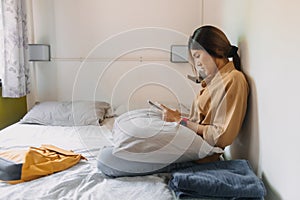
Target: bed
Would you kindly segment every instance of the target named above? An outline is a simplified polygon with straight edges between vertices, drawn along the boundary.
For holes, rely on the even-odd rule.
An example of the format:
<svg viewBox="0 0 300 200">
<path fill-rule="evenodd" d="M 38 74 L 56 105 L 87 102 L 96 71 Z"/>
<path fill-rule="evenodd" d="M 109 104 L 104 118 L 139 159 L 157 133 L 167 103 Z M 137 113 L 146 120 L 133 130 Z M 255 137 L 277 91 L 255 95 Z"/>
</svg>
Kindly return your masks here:
<svg viewBox="0 0 300 200">
<path fill-rule="evenodd" d="M 0 151 L 19 148 L 24 149 L 31 146 L 38 147 L 44 144 L 51 144 L 64 149 L 73 151 L 81 154 L 89 160 L 81 161 L 74 166 L 66 170 L 55 173 L 54 174 L 26 182 L 13 185 L 4 182 L 0 182 L 0 199 L 90 199 L 124 199 L 128 200 L 145 199 L 157 199 L 166 200 L 174 198 L 171 191 L 167 186 L 166 177 L 158 175 L 154 175 L 138 177 L 127 177 L 112 179 L 105 176 L 101 172 L 97 167 L 97 156 L 100 149 L 105 146 L 111 146 L 112 133 L 111 129 L 114 122 L 114 118 L 107 118 L 102 121 L 102 125 L 70 126 L 43 125 L 39 124 L 26 124 L 19 122 L 8 127 L 0 131 Z"/>
<path fill-rule="evenodd" d="M 109 127 L 114 119 L 106 120 L 103 126 L 64 127 L 56 126 L 30 125 L 17 123 L 1 131 L 0 139 L 1 149 L 20 148 L 26 148 L 29 146 L 39 146 L 42 144 L 49 143 L 65 149 L 72 149 L 74 152 L 79 153 L 86 157 L 89 161 L 81 161 L 76 165 L 68 169 L 51 175 L 27 182 L 14 185 L 10 185 L 6 183 L 0 183 L 0 199 L 150 199 L 161 199 L 163 200 L 172 199 L 171 191 L 167 188 L 164 177 L 155 176 L 135 177 L 130 177 L 111 179 L 106 177 L 96 168 L 96 158 L 100 148 L 106 145 L 111 145 L 110 139 L 111 133 Z"/>
<path fill-rule="evenodd" d="M 33 107 L 20 122 L 14 124 L 0 131 L 0 153 L 4 151 L 16 149 L 27 149 L 30 147 L 39 147 L 44 144 L 50 144 L 66 150 L 71 150 L 87 158 L 87 160 L 82 160 L 75 165 L 65 170 L 46 176 L 29 181 L 17 184 L 9 184 L 5 182 L 0 182 L 0 199 L 12 200 L 17 199 L 75 199 L 136 200 L 140 199 L 145 200 L 169 200 L 178 199 L 174 191 L 168 185 L 169 180 L 174 176 L 169 174 L 158 174 L 143 176 L 112 178 L 107 177 L 97 168 L 98 156 L 100 149 L 109 146 L 115 146 L 112 129 L 120 118 L 113 117 L 121 114 L 120 110 L 113 113 L 109 104 L 104 102 L 97 102 L 77 101 L 75 102 L 44 102 Z M 253 187 L 256 187 L 257 183 L 255 178 Z M 255 176 L 251 171 L 252 178 Z M 239 186 L 244 188 L 244 184 Z"/>
</svg>

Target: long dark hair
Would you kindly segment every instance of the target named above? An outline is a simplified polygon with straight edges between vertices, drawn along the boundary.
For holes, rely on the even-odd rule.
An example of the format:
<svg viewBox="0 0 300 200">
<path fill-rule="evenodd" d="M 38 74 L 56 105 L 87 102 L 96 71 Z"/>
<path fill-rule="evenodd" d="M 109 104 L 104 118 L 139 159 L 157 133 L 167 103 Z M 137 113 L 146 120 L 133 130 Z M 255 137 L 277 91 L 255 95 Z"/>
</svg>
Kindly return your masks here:
<svg viewBox="0 0 300 200">
<path fill-rule="evenodd" d="M 240 62 L 240 58 L 238 54 L 237 53 L 238 47 L 234 46 L 231 45 L 228 39 L 224 33 L 219 29 L 213 26 L 210 26 L 206 25 L 208 26 L 203 26 L 195 30 L 193 34 L 190 38 L 188 44 L 189 49 L 198 50 L 203 49 L 207 51 L 211 56 L 218 58 L 227 58 L 232 57 L 234 65 L 237 70 L 241 70 Z"/>
</svg>

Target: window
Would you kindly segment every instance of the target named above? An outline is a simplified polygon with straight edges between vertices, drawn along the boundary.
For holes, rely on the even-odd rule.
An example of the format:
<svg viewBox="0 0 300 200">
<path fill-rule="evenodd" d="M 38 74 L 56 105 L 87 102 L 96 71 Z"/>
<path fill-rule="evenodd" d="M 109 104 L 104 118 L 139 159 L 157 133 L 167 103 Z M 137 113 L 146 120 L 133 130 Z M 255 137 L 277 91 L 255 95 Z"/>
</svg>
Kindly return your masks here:
<svg viewBox="0 0 300 200">
<path fill-rule="evenodd" d="M 4 59 L 3 55 L 4 51 L 4 46 L 3 41 L 4 43 L 3 36 L 3 30 L 2 15 L 2 3 L 0 3 L 0 79 L 2 79 L 4 74 Z"/>
</svg>

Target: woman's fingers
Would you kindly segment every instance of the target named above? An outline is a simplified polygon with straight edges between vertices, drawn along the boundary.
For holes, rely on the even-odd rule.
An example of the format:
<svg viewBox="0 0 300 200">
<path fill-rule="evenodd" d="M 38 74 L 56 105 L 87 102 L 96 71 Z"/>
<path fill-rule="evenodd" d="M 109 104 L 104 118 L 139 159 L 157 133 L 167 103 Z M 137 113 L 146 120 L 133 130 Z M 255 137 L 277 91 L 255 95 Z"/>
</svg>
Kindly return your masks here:
<svg viewBox="0 0 300 200">
<path fill-rule="evenodd" d="M 170 109 L 163 104 L 160 104 L 160 105 L 164 110 L 168 110 Z"/>
<path fill-rule="evenodd" d="M 174 111 L 173 112 L 175 111 L 169 108 L 163 104 L 160 104 L 160 105 L 163 109 L 164 112 Z"/>
<path fill-rule="evenodd" d="M 179 122 L 177 121 L 181 119 L 181 115 L 179 111 L 177 110 L 173 110 L 169 108 L 162 104 L 159 105 L 163 108 L 162 113 L 162 118 L 164 121 L 171 122 Z"/>
<path fill-rule="evenodd" d="M 170 109 L 164 105 L 162 104 L 159 105 L 161 106 L 163 110 L 162 109 L 162 114 L 163 120 L 168 122 L 171 121 L 173 120 L 170 120 L 170 117 L 173 115 L 170 113 Z"/>
</svg>

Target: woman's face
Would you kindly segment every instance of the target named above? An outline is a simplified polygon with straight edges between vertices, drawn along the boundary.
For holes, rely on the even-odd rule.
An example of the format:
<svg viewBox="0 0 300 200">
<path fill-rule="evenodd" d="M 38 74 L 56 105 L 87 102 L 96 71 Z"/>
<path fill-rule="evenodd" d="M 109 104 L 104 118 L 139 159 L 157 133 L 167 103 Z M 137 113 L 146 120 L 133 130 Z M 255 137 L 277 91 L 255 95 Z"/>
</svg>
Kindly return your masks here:
<svg viewBox="0 0 300 200">
<path fill-rule="evenodd" d="M 191 50 L 191 54 L 194 61 L 194 64 L 196 69 L 198 73 L 202 74 L 206 76 L 214 75 L 216 73 L 217 67 L 214 61 L 212 56 L 211 56 L 204 50 Z"/>
</svg>

